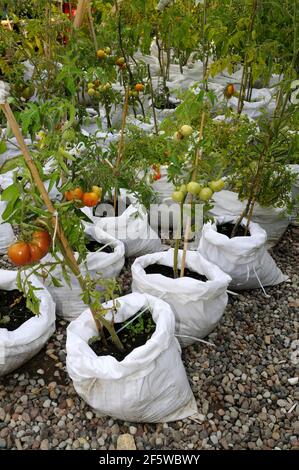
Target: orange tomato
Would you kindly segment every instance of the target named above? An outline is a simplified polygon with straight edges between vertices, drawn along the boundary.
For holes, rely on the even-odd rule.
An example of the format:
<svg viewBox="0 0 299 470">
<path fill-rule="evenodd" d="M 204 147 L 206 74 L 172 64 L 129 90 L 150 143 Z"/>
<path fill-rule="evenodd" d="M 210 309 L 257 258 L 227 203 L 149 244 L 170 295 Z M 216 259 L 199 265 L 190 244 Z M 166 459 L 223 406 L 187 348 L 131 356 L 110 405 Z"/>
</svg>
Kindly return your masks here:
<svg viewBox="0 0 299 470">
<path fill-rule="evenodd" d="M 141 83 L 137 83 L 135 86 L 135 90 L 138 92 L 140 92 L 144 90 L 144 85 Z"/>
<path fill-rule="evenodd" d="M 82 200 L 84 205 L 88 207 L 93 207 L 97 205 L 99 201 L 99 196 L 94 192 L 86 192 L 88 193 L 84 193 L 83 196 Z"/>
<path fill-rule="evenodd" d="M 73 190 L 69 190 L 65 192 L 65 197 L 67 201 L 78 200 L 82 200 L 83 194 L 84 194 L 81 188 L 77 187 L 79 188 L 77 188 Z"/>
<path fill-rule="evenodd" d="M 51 241 L 51 237 L 49 233 L 46 231 L 35 231 L 32 236 L 31 245 L 35 245 L 36 246 L 40 249 L 42 253 L 42 257 L 48 252 L 50 245 Z"/>
<path fill-rule="evenodd" d="M 8 253 L 7 253 L 9 258 L 14 264 L 18 266 L 22 266 L 30 263 L 31 256 L 30 249 L 29 245 L 26 242 L 22 241 L 18 241 L 10 245 L 8 249 Z"/>
<path fill-rule="evenodd" d="M 235 92 L 235 88 L 233 84 L 228 84 L 225 89 L 224 93 L 226 98 L 229 99 L 233 96 Z"/>
<path fill-rule="evenodd" d="M 49 249 L 51 241 L 51 237 L 47 231 L 41 231 L 33 231 L 32 238 L 28 243 L 22 240 L 16 242 L 11 245 L 8 249 L 8 257 L 14 264 L 18 266 L 22 266 L 33 263 L 38 261 L 45 256 Z"/>
</svg>

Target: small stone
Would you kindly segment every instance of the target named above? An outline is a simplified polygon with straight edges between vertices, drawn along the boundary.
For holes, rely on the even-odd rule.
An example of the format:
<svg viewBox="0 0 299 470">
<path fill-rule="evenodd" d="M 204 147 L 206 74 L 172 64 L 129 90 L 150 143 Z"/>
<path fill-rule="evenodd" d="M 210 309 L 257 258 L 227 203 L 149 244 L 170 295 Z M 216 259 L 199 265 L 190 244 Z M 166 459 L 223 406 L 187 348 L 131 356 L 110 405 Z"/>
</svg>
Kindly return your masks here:
<svg viewBox="0 0 299 470">
<path fill-rule="evenodd" d="M 5 449 L 7 446 L 6 440 L 2 438 L 0 438 L 0 449 Z"/>
<path fill-rule="evenodd" d="M 2 408 L 0 408 L 0 421 L 4 421 L 6 416 L 6 413 L 4 409 Z"/>
<path fill-rule="evenodd" d="M 217 435 L 213 434 L 210 436 L 210 439 L 214 445 L 217 445 L 218 444 L 218 440 Z"/>
<path fill-rule="evenodd" d="M 288 381 L 290 385 L 295 385 L 297 384 L 299 379 L 298 377 L 293 377 L 295 378 L 289 378 Z"/>
<path fill-rule="evenodd" d="M 266 335 L 264 338 L 265 344 L 270 345 L 271 343 L 271 336 L 270 335 Z"/>
<path fill-rule="evenodd" d="M 263 446 L 263 442 L 259 437 L 256 442 L 257 447 L 261 448 Z"/>
<path fill-rule="evenodd" d="M 129 431 L 131 435 L 135 435 L 137 432 L 137 428 L 133 426 L 130 426 L 129 429 Z"/>
<path fill-rule="evenodd" d="M 132 435 L 128 434 L 123 434 L 119 436 L 117 440 L 117 450 L 136 450 L 136 447 L 134 439 Z"/>
<path fill-rule="evenodd" d="M 52 400 L 48 399 L 44 401 L 43 406 L 45 408 L 49 408 L 51 405 L 51 401 Z"/>
<path fill-rule="evenodd" d="M 87 412 L 86 413 L 86 417 L 89 421 L 90 420 L 93 418 L 93 413 L 89 411 Z"/>
<path fill-rule="evenodd" d="M 235 404 L 235 401 L 232 395 L 225 395 L 224 400 L 225 398 L 225 401 L 231 404 Z"/>
<path fill-rule="evenodd" d="M 43 439 L 40 444 L 40 449 L 43 450 L 48 450 L 49 448 L 49 443 L 48 439 Z"/>
<path fill-rule="evenodd" d="M 37 372 L 37 374 L 42 375 L 44 374 L 44 370 L 42 369 L 38 369 Z"/>
</svg>

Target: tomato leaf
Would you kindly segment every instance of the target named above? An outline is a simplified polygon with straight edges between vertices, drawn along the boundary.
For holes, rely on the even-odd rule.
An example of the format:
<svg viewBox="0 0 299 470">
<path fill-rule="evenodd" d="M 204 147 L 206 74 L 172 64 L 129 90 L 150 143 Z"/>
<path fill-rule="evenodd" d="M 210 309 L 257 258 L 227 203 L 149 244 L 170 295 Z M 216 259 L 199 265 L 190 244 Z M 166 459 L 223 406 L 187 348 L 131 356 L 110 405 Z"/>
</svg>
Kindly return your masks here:
<svg viewBox="0 0 299 470">
<path fill-rule="evenodd" d="M 7 150 L 7 145 L 5 141 L 3 140 L 1 141 L 0 142 L 0 154 L 2 154 L 6 152 Z"/>
</svg>

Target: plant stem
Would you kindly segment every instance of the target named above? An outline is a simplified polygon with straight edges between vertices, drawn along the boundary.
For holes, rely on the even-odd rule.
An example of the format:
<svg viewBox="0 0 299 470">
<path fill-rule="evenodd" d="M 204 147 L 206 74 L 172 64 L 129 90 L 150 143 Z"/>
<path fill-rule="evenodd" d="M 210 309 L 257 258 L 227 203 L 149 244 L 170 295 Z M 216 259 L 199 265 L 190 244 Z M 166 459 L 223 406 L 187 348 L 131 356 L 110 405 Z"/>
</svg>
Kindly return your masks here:
<svg viewBox="0 0 299 470">
<path fill-rule="evenodd" d="M 130 87 L 128 86 L 126 91 L 125 94 L 125 99 L 122 116 L 122 120 L 121 133 L 118 148 L 118 153 L 114 172 L 117 177 L 118 174 L 119 167 L 120 165 L 122 160 L 124 149 L 124 140 L 126 121 L 127 116 L 128 112 L 129 97 Z M 114 210 L 116 210 L 117 194 L 117 187 L 115 187 L 114 196 Z"/>
<path fill-rule="evenodd" d="M 151 103 L 153 114 L 154 124 L 155 130 L 155 134 L 158 135 L 158 127 L 156 113 L 154 100 L 154 96 L 152 80 L 150 68 L 150 66 L 149 64 L 147 65 L 149 82 L 151 98 Z"/>
</svg>

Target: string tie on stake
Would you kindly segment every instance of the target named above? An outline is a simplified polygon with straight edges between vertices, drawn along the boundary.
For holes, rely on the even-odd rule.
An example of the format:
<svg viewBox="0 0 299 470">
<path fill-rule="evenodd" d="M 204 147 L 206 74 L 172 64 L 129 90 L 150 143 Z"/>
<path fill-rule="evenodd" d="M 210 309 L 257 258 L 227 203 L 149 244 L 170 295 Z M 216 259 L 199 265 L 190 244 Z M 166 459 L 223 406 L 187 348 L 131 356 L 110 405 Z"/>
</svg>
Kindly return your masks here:
<svg viewBox="0 0 299 470">
<path fill-rule="evenodd" d="M 52 248 L 54 252 L 55 249 L 55 242 L 57 234 L 58 226 L 58 212 L 56 210 L 53 213 L 54 218 L 55 216 L 55 224 L 53 237 L 52 242 Z"/>
</svg>

